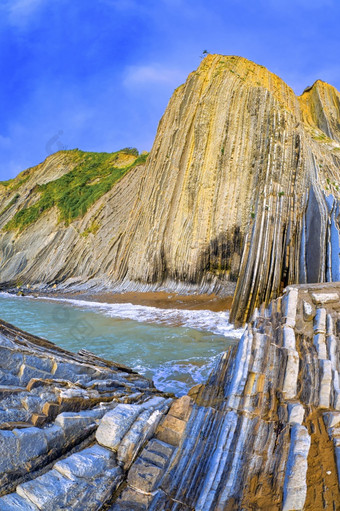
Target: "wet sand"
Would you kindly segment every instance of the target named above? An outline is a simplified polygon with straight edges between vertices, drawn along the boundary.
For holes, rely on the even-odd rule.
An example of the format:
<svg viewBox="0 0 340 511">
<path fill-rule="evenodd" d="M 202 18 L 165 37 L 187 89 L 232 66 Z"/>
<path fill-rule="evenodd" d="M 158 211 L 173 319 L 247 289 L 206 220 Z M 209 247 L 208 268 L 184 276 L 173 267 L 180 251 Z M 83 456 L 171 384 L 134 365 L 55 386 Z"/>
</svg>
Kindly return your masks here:
<svg viewBox="0 0 340 511">
<path fill-rule="evenodd" d="M 100 293 L 86 294 L 80 293 L 54 294 L 55 297 L 64 298 L 74 298 L 80 300 L 94 301 L 104 303 L 130 303 L 134 305 L 140 305 L 168 309 L 209 310 L 217 312 L 222 311 L 229 310 L 231 307 L 233 296 L 224 297 L 220 297 L 213 294 L 191 295 L 179 295 L 174 293 L 158 292 L 127 292 L 125 293 Z"/>
</svg>

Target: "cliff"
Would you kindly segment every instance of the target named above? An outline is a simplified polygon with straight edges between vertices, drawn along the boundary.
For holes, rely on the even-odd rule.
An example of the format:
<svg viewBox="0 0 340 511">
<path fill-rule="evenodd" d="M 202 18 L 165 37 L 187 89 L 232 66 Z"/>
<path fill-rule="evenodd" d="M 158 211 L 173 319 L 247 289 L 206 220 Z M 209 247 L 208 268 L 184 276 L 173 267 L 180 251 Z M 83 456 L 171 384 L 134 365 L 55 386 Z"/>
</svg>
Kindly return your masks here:
<svg viewBox="0 0 340 511">
<path fill-rule="evenodd" d="M 1 406 L 0 419 L 0 510 L 56 511 L 61 509 L 127 511 L 184 511 L 253 510 L 314 511 L 338 509 L 340 498 L 340 397 L 339 372 L 340 284 L 291 286 L 267 308 L 256 310 L 239 344 L 220 357 L 206 384 L 194 387 L 187 396 L 177 399 L 157 391 L 150 382 L 127 368 L 101 359 L 85 351 L 73 354 L 0 321 Z"/>
<path fill-rule="evenodd" d="M 45 212 L 23 230 L 11 219 L 41 192 L 33 187 L 47 168 L 56 165 L 56 172 L 63 172 L 65 153 L 57 153 L 32 172 L 32 180 L 1 192 L 0 228 L 0 248 L 1 252 L 0 281 L 3 285 L 26 284 L 57 285 L 64 289 L 73 285 L 96 288 L 103 286 L 119 290 L 169 289 L 228 294 L 235 292 L 231 319 L 238 323 L 248 320 L 255 307 L 274 298 L 289 284 L 340 280 L 339 245 L 340 94 L 331 85 L 318 81 L 299 97 L 279 78 L 263 67 L 242 58 L 208 55 L 201 64 L 174 93 L 159 125 L 154 145 L 145 165 L 136 165 L 81 215 L 74 217 L 66 226 L 56 206 Z M 26 198 L 15 202 L 16 193 Z"/>
<path fill-rule="evenodd" d="M 57 286 L 66 281 L 68 286 L 75 282 L 90 287 L 88 281 L 98 276 L 102 286 L 110 286 L 108 274 L 116 257 L 117 247 L 117 239 L 125 232 L 127 220 L 131 212 L 147 154 L 138 155 L 136 150 L 126 149 L 113 153 L 88 153 L 76 150 L 70 151 L 61 151 L 47 158 L 43 163 L 20 174 L 16 179 L 0 184 L 0 284 L 6 287 L 19 287 L 28 285 L 40 287 Z"/>
</svg>

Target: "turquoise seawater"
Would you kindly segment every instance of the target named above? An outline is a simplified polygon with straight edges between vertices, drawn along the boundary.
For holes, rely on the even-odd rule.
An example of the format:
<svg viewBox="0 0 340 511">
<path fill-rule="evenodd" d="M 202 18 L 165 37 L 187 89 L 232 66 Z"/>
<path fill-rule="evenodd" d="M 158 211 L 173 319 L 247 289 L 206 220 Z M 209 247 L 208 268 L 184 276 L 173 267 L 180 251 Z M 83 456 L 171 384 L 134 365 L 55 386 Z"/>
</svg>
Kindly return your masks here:
<svg viewBox="0 0 340 511">
<path fill-rule="evenodd" d="M 222 312 L 170 309 L 165 309 L 127 304 L 107 304 L 86 301 L 21 297 L 0 293 L 0 318 L 22 329 L 51 341 L 62 347 L 74 352 L 84 348 L 100 356 L 129 366 L 153 380 L 157 388 L 180 395 L 185 394 L 192 386 L 205 381 L 220 353 L 237 342 L 242 334 L 242 330 L 234 330 L 228 321 L 228 312 Z"/>
</svg>

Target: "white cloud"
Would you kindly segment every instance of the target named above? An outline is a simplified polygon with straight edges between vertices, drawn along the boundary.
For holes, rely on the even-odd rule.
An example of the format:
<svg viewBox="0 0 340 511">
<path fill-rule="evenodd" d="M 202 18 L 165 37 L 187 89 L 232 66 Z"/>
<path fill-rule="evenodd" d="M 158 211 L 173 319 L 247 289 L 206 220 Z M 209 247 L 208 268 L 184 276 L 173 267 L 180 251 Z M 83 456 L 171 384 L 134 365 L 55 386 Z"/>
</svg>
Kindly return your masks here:
<svg viewBox="0 0 340 511">
<path fill-rule="evenodd" d="M 167 84 L 177 86 L 186 74 L 177 69 L 166 68 L 156 64 L 152 64 L 150 65 L 142 65 L 128 66 L 126 69 L 126 73 L 123 82 L 124 85 L 129 88 L 133 88 L 137 86 L 156 84 Z"/>
<path fill-rule="evenodd" d="M 32 17 L 36 14 L 39 8 L 46 4 L 47 0 L 5 0 L 1 7 L 3 11 L 7 14 L 8 19 L 11 24 L 15 26 L 22 27 L 26 26 L 30 21 Z"/>
</svg>

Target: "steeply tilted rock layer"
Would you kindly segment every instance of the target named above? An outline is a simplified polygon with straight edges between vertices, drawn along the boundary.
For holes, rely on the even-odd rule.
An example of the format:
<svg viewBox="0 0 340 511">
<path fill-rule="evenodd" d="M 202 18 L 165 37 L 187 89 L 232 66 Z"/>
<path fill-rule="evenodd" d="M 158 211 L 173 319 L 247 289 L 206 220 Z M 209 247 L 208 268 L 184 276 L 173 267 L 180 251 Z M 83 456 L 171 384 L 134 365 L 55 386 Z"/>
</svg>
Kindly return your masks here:
<svg viewBox="0 0 340 511">
<path fill-rule="evenodd" d="M 299 97 L 279 78 L 263 67 L 242 58 L 208 55 L 201 64 L 174 93 L 159 125 L 154 145 L 145 166 L 138 166 L 128 173 L 80 219 L 76 219 L 67 227 L 59 223 L 57 212 L 52 209 L 19 235 L 13 230 L 2 234 L 0 240 L 2 258 L 0 272 L 2 282 L 7 284 L 19 279 L 26 283 L 103 285 L 124 289 L 166 289 L 209 291 L 228 294 L 236 288 L 232 313 L 232 320 L 243 322 L 250 316 L 255 307 L 274 298 L 289 284 L 340 280 L 339 251 L 340 94 L 331 86 L 319 80 Z M 13 203 L 0 218 L 1 226 L 15 213 L 17 207 Z M 49 166 L 55 158 L 63 159 L 62 153 L 47 160 Z M 2 203 L 6 208 L 14 192 Z M 26 189 L 27 201 L 33 191 Z"/>
<path fill-rule="evenodd" d="M 193 387 L 188 395 L 175 399 L 156 390 L 150 382 L 127 368 L 103 360 L 87 352 L 72 354 L 0 322 L 1 409 L 0 414 L 0 510 L 57 511 L 64 509 L 79 511 L 221 511 L 229 510 L 314 511 L 338 509 L 340 498 L 340 284 L 315 284 L 288 287 L 280 298 L 256 310 L 239 344 L 220 356 L 206 384 Z"/>
</svg>

